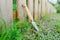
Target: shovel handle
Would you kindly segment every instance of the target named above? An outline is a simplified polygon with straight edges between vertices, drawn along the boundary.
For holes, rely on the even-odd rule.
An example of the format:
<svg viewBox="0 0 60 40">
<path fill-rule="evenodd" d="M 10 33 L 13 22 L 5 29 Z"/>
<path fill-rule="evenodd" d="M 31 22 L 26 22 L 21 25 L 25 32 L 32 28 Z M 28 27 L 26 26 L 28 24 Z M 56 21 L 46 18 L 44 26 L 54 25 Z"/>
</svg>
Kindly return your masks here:
<svg viewBox="0 0 60 40">
<path fill-rule="evenodd" d="M 27 4 L 23 4 L 22 6 L 25 10 L 26 11 L 28 16 L 31 21 L 33 21 L 33 18 L 27 6 L 25 5 Z"/>
<path fill-rule="evenodd" d="M 32 22 L 33 25 L 37 31 L 39 31 L 38 27 L 34 21 L 33 22 L 33 18 L 27 6 L 26 5 L 25 3 L 24 5 L 21 6 L 26 10 L 24 11 L 26 11 L 28 16 Z"/>
</svg>

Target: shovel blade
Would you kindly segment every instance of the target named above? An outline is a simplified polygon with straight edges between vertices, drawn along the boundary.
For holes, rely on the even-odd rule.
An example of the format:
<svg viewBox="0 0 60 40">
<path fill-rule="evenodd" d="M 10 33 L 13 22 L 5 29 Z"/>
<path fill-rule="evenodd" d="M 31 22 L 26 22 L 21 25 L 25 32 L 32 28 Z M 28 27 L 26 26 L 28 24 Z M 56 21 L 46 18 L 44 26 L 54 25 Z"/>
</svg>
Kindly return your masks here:
<svg viewBox="0 0 60 40">
<path fill-rule="evenodd" d="M 34 21 L 32 21 L 32 24 L 37 31 L 39 31 L 38 27 Z"/>
</svg>

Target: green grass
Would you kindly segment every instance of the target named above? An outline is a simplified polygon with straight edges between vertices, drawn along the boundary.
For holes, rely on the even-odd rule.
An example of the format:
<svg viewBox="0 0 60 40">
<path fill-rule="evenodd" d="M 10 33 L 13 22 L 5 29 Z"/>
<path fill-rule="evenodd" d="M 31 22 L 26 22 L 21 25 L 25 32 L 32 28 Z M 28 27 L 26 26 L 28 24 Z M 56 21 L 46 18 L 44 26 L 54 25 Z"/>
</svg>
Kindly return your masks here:
<svg viewBox="0 0 60 40">
<path fill-rule="evenodd" d="M 0 40 L 60 40 L 60 20 L 51 20 L 48 22 L 47 18 L 48 20 L 48 17 L 44 17 L 41 19 L 47 20 L 47 23 L 46 21 L 45 26 L 47 24 L 48 27 L 47 28 L 43 28 L 41 25 L 42 23 L 39 24 L 39 22 L 36 22 L 40 30 L 38 33 L 34 28 L 32 24 L 27 21 L 24 21 L 22 22 L 18 20 L 14 20 L 13 23 L 14 23 L 13 27 L 10 28 L 6 31 L 1 34 Z M 51 29 L 51 30 L 49 29 L 50 27 Z M 10 26 L 11 26 L 11 25 L 10 24 Z M 8 25 L 8 27 L 9 27 L 9 26 Z M 54 29 L 52 29 L 52 28 L 53 28 Z"/>
</svg>

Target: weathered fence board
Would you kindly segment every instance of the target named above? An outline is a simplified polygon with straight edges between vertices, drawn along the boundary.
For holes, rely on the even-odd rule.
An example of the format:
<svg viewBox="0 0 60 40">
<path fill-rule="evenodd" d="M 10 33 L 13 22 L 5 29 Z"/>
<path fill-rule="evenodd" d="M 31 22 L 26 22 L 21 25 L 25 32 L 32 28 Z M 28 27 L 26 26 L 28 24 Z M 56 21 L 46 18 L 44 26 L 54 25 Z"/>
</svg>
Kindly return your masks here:
<svg viewBox="0 0 60 40">
<path fill-rule="evenodd" d="M 45 16 L 45 8 L 46 4 L 45 6 L 45 0 L 41 0 L 41 4 L 42 8 L 41 6 L 42 10 L 42 16 Z"/>
<path fill-rule="evenodd" d="M 40 20 L 41 18 L 41 0 L 38 0 L 38 14 Z"/>
<path fill-rule="evenodd" d="M 35 20 L 38 19 L 38 0 L 33 0 L 33 15 Z"/>
<path fill-rule="evenodd" d="M 33 0 L 28 0 L 28 4 L 29 12 L 30 10 L 32 17 L 33 15 Z M 28 18 L 30 22 L 30 18 L 28 16 Z"/>
<path fill-rule="evenodd" d="M 17 7 L 18 5 L 17 11 L 19 15 L 20 20 L 22 20 L 22 21 L 26 19 L 26 15 L 25 11 L 22 7 L 22 4 L 26 4 L 26 0 L 17 0 Z"/>
<path fill-rule="evenodd" d="M 46 14 L 47 16 L 50 12 L 50 6 L 47 0 L 45 1 L 46 5 Z"/>
<path fill-rule="evenodd" d="M 12 9 L 12 2 L 13 4 L 12 0 L 0 0 L 0 14 L 2 15 L 0 15 L 7 23 L 7 24 L 11 22 L 12 22 L 12 17 L 13 19 L 12 15 L 13 15 L 12 11 L 13 7 Z"/>
<path fill-rule="evenodd" d="M 28 0 L 28 7 L 30 11 L 32 16 L 33 16 L 33 0 Z"/>
</svg>

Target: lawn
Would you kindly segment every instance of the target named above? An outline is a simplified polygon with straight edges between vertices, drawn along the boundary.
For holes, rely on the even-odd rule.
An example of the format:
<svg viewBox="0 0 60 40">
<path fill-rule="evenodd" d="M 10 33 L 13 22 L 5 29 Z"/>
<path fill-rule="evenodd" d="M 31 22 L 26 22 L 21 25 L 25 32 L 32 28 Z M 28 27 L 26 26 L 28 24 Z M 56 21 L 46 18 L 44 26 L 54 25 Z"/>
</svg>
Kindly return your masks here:
<svg viewBox="0 0 60 40">
<path fill-rule="evenodd" d="M 15 20 L 13 21 L 14 25 L 7 26 L 10 27 L 9 29 L 3 30 L 5 32 L 0 31 L 2 32 L 0 35 L 0 40 L 60 40 L 60 20 L 51 19 L 46 16 L 45 18 L 43 17 L 42 16 L 42 20 L 46 20 L 44 21 L 39 21 L 41 22 L 37 21 L 36 22 L 40 30 L 39 32 L 36 31 L 31 23 L 27 21 L 22 22 L 19 20 Z M 0 27 L 2 27 L 1 25 Z M 11 26 L 12 26 L 13 27 L 11 27 Z M 1 29 L 0 28 L 0 30 L 1 30 Z M 7 30 L 7 31 L 6 32 L 6 30 Z"/>
</svg>

